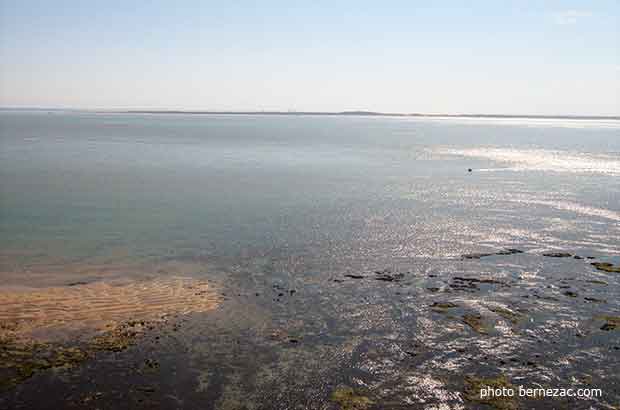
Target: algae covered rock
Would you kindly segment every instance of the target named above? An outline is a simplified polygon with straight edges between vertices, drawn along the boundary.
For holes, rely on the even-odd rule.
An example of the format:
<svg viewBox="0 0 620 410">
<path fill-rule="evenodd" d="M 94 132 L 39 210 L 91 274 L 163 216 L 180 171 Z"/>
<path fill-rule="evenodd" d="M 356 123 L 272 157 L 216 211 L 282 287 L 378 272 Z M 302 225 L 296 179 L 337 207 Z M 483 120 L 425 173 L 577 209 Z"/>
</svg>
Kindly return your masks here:
<svg viewBox="0 0 620 410">
<path fill-rule="evenodd" d="M 601 326 L 601 328 L 600 329 L 605 331 L 620 330 L 620 316 L 603 315 L 605 316 L 601 316 L 598 318 L 606 322 Z"/>
<path fill-rule="evenodd" d="M 371 399 L 358 393 L 352 388 L 347 386 L 343 386 L 338 388 L 332 392 L 331 396 L 331 400 L 339 404 L 341 410 L 364 410 L 374 403 Z"/>
<path fill-rule="evenodd" d="M 566 258 L 573 257 L 573 255 L 569 253 L 565 252 L 546 252 L 548 253 L 543 253 L 543 256 L 547 257 L 562 258 Z"/>
<path fill-rule="evenodd" d="M 475 331 L 480 334 L 487 335 L 489 332 L 488 326 L 483 322 L 481 315 L 473 314 L 465 314 L 462 318 L 463 323 L 467 324 L 469 326 Z"/>
<path fill-rule="evenodd" d="M 459 307 L 458 306 L 457 304 L 450 302 L 434 302 L 431 306 L 432 309 L 437 311 L 441 311 L 442 312 L 448 309 L 455 308 Z"/>
<path fill-rule="evenodd" d="M 486 253 L 475 253 L 460 255 L 464 259 L 480 259 L 484 257 L 493 256 L 504 256 L 524 253 L 524 251 L 517 249 L 511 248 L 507 248 L 496 252 Z"/>
<path fill-rule="evenodd" d="M 12 388 L 33 376 L 37 372 L 52 368 L 69 368 L 78 365 L 89 357 L 87 352 L 77 347 L 54 346 L 49 344 L 7 339 L 0 340 L 0 390 L 8 389 Z"/>
<path fill-rule="evenodd" d="M 522 314 L 499 306 L 489 307 L 489 310 L 495 313 L 503 318 L 507 320 L 512 324 L 515 325 L 520 322 L 523 318 Z"/>
<path fill-rule="evenodd" d="M 518 408 L 516 388 L 512 385 L 504 375 L 486 378 L 471 376 L 465 377 L 465 383 L 464 398 L 468 401 L 483 404 L 499 410 L 515 410 Z"/>
<path fill-rule="evenodd" d="M 128 321 L 93 339 L 90 344 L 91 349 L 95 350 L 117 352 L 123 351 L 135 343 L 138 338 L 144 334 L 145 330 L 152 328 L 153 324 L 149 322 L 141 321 Z"/>
<path fill-rule="evenodd" d="M 590 264 L 595 267 L 597 270 L 606 272 L 611 273 L 620 273 L 620 266 L 616 266 L 610 263 L 602 262 L 595 262 Z"/>
</svg>

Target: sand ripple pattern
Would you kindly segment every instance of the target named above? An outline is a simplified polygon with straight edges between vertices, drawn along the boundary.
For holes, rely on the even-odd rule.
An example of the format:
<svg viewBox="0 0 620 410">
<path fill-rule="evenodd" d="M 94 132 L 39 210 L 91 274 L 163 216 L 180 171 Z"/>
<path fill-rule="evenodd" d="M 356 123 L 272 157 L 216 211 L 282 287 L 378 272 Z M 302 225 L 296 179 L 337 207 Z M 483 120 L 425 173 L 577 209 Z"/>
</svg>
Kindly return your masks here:
<svg viewBox="0 0 620 410">
<path fill-rule="evenodd" d="M 217 307 L 220 299 L 208 282 L 187 278 L 174 277 L 118 285 L 102 282 L 73 286 L 26 290 L 22 289 L 18 290 L 12 289 L 0 290 L 0 327 L 16 334 L 39 338 L 50 338 L 52 333 L 62 333 L 71 330 L 103 330 L 126 320 L 147 320 L 160 319 L 165 316 L 209 311 Z"/>
</svg>

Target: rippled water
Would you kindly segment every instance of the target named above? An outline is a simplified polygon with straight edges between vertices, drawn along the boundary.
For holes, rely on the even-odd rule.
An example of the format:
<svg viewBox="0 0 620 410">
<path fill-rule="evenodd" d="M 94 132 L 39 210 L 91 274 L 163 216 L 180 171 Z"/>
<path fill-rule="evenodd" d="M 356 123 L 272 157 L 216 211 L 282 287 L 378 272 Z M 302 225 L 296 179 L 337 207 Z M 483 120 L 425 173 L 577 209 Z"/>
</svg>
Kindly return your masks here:
<svg viewBox="0 0 620 410">
<path fill-rule="evenodd" d="M 215 312 L 191 315 L 176 340 L 158 344 L 163 368 L 177 373 L 156 372 L 148 382 L 160 386 L 151 398 L 167 408 L 182 399 L 186 408 L 338 408 L 331 394 L 341 386 L 350 386 L 373 402 L 374 408 L 474 409 L 481 404 L 465 400 L 465 377 L 506 376 L 514 384 L 560 387 L 590 385 L 604 389 L 606 395 L 597 401 L 562 402 L 544 401 L 524 402 L 532 408 L 547 408 L 558 403 L 573 409 L 618 402 L 619 332 L 603 330 L 605 317 L 620 316 L 620 275 L 597 270 L 590 262 L 620 263 L 620 121 L 496 120 L 296 116 L 154 115 L 4 112 L 0 113 L 0 275 L 5 285 L 42 287 L 125 278 L 138 280 L 180 275 L 210 279 L 221 289 L 225 300 Z M 60 393 L 102 372 L 98 363 L 62 383 L 51 376 L 23 388 L 45 385 Z M 463 260 L 462 255 L 477 252 L 492 253 L 514 247 L 525 253 Z M 113 403 L 121 386 L 98 379 L 104 392 L 103 405 Z M 131 356 L 121 356 L 104 373 L 115 374 Z M 544 257 L 549 251 L 569 253 L 585 259 Z M 3 399 L 27 407 L 29 399 L 15 394 Z M 127 391 L 127 407 L 145 405 Z"/>
</svg>

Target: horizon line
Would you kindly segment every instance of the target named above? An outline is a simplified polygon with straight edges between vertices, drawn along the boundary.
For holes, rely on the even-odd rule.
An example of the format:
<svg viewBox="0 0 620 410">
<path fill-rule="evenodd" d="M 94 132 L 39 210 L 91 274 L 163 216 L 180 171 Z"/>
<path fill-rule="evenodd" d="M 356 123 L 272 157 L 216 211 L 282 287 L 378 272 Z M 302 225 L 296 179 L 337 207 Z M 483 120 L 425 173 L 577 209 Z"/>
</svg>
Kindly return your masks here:
<svg viewBox="0 0 620 410">
<path fill-rule="evenodd" d="M 268 115 L 309 116 L 313 115 L 332 116 L 374 116 L 397 117 L 428 117 L 467 118 L 507 118 L 557 119 L 592 120 L 620 120 L 620 115 L 591 115 L 569 114 L 505 114 L 475 113 L 421 113 L 417 112 L 409 113 L 387 112 L 363 110 L 328 111 L 296 111 L 290 110 L 286 111 L 276 110 L 191 110 L 169 109 L 110 109 L 100 108 L 96 109 L 82 108 L 59 108 L 37 107 L 0 107 L 1 111 L 66 111 L 123 114 L 177 114 L 200 115 Z"/>
</svg>

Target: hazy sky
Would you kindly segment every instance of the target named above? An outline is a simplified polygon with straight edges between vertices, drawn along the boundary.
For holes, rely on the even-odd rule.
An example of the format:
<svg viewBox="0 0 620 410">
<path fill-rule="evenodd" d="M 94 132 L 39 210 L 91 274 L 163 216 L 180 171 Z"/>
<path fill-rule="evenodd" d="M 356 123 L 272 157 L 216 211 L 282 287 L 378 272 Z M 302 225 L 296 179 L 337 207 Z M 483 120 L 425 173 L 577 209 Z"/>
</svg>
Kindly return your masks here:
<svg viewBox="0 0 620 410">
<path fill-rule="evenodd" d="M 0 0 L 0 106 L 103 108 L 286 110 L 368 110 L 402 112 L 457 112 L 620 115 L 620 1 L 390 1 L 283 1 L 279 2 L 207 1 L 58 1 Z"/>
</svg>

